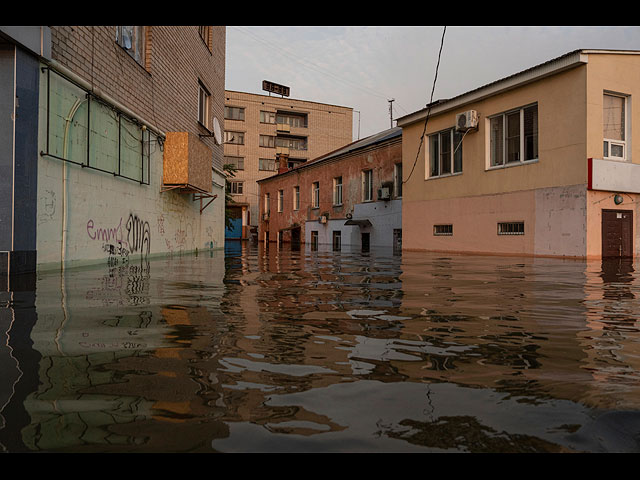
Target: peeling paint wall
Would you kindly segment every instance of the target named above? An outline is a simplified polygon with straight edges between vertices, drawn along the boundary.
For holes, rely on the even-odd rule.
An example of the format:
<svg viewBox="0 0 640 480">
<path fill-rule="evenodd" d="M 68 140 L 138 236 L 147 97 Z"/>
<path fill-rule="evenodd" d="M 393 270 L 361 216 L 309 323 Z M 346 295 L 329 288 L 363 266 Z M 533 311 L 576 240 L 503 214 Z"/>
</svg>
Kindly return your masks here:
<svg viewBox="0 0 640 480">
<path fill-rule="evenodd" d="M 66 266 L 95 263 L 121 264 L 158 254 L 168 255 L 199 250 L 220 248 L 224 247 L 224 178 L 214 171 L 213 194 L 219 196 L 200 214 L 200 200 L 193 201 L 193 195 L 169 191 L 162 193 L 163 155 L 162 143 L 155 134 L 150 134 L 148 168 L 144 176 L 148 184 L 89 168 L 49 156 L 40 156 L 38 166 L 37 245 L 39 269 L 59 268 L 63 261 Z M 83 111 L 78 108 L 76 117 L 66 116 L 73 96 L 66 85 L 59 85 L 50 96 L 56 100 L 50 106 L 51 118 L 70 119 L 65 129 L 54 129 L 49 135 L 50 142 L 47 148 L 47 122 L 40 121 L 39 151 L 59 151 L 66 154 L 65 158 L 80 159 L 87 150 L 86 125 L 82 125 Z M 92 117 L 91 133 L 112 140 L 112 124 L 109 117 Z M 118 144 L 111 140 L 102 143 L 100 153 L 105 158 L 117 157 L 116 147 L 131 152 L 139 148 L 138 142 Z M 40 118 L 47 119 L 46 95 L 41 95 Z M 41 91 L 47 91 L 46 76 L 43 72 L 41 79 Z M 63 136 L 55 139 L 56 132 Z"/>
</svg>

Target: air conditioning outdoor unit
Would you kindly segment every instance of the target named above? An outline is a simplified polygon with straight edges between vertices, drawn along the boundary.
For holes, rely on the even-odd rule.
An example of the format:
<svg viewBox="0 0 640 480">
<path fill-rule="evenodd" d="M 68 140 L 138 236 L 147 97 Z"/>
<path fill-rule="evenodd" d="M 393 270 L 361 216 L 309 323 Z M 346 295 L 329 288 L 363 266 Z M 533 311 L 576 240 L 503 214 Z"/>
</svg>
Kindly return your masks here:
<svg viewBox="0 0 640 480">
<path fill-rule="evenodd" d="M 456 115 L 456 130 L 464 132 L 478 128 L 478 114 L 476 110 L 470 110 Z"/>
<path fill-rule="evenodd" d="M 382 200 L 386 200 L 390 199 L 390 188 L 386 187 L 385 187 L 378 189 L 378 199 Z"/>
</svg>

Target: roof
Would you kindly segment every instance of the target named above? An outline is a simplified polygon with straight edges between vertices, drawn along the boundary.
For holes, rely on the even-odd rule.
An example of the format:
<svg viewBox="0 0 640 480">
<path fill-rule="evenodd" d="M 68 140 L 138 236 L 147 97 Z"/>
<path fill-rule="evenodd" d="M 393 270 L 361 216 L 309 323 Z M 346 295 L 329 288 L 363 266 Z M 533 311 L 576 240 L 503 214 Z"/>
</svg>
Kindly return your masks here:
<svg viewBox="0 0 640 480">
<path fill-rule="evenodd" d="M 346 145 L 340 148 L 315 159 L 303 163 L 285 172 L 281 173 L 259 180 L 258 183 L 307 168 L 349 154 L 398 138 L 402 136 L 402 128 L 398 127 L 394 127 Z"/>
<path fill-rule="evenodd" d="M 437 100 L 418 111 L 404 116 L 397 119 L 397 124 L 403 126 L 424 119 L 428 111 L 431 115 L 457 108 L 467 103 L 473 102 L 504 91 L 577 66 L 587 64 L 587 54 L 633 54 L 640 55 L 640 51 L 632 50 L 579 49 L 578 49 L 506 77 L 448 99 Z"/>
</svg>

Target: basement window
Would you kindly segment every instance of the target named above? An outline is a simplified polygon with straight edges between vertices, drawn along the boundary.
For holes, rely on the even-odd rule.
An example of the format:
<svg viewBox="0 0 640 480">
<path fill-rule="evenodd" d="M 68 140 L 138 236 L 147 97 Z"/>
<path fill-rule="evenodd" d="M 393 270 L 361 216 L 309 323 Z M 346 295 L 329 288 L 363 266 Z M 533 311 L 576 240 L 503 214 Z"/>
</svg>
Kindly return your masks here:
<svg viewBox="0 0 640 480">
<path fill-rule="evenodd" d="M 524 222 L 498 222 L 498 235 L 524 235 Z"/>
<path fill-rule="evenodd" d="M 434 225 L 434 233 L 433 231 L 434 236 L 452 236 L 453 234 L 453 225 L 451 224 L 441 224 L 439 225 Z"/>
</svg>

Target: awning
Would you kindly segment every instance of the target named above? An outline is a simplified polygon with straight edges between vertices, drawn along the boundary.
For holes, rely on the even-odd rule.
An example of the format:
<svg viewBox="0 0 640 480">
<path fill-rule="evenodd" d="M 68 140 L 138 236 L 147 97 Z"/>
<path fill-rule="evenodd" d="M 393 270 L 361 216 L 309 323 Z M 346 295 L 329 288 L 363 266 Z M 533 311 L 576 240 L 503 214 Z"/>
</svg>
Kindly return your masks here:
<svg viewBox="0 0 640 480">
<path fill-rule="evenodd" d="M 371 222 L 367 219 L 357 219 L 359 220 L 354 219 L 350 219 L 346 221 L 344 225 L 352 225 L 362 227 L 360 228 L 372 226 Z"/>
</svg>

